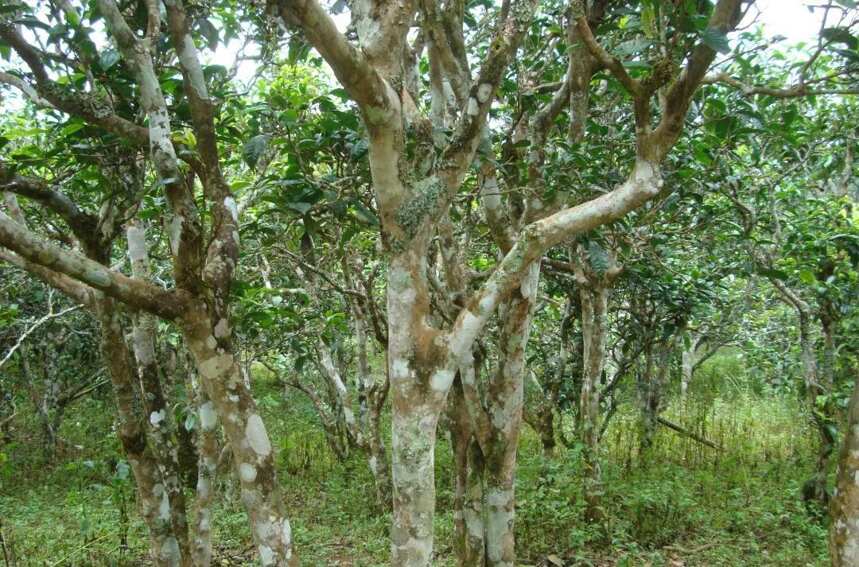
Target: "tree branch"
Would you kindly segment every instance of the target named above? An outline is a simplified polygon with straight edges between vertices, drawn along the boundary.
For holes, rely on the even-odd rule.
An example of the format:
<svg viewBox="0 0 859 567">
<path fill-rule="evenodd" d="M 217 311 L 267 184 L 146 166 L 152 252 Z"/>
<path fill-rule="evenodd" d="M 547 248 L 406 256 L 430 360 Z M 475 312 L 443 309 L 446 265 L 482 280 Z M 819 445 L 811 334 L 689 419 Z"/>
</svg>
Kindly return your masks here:
<svg viewBox="0 0 859 567">
<path fill-rule="evenodd" d="M 370 65 L 365 56 L 338 31 L 333 20 L 316 0 L 269 0 L 268 5 L 288 25 L 302 30 L 306 38 L 333 69 L 335 75 L 354 101 L 361 107 L 366 116 L 366 112 L 388 114 L 393 103 L 391 97 L 396 95 L 387 85 L 374 68 Z"/>
<path fill-rule="evenodd" d="M 143 309 L 168 319 L 175 319 L 183 313 L 190 298 L 183 292 L 179 290 L 168 291 L 149 282 L 126 276 L 84 256 L 77 252 L 64 249 L 44 241 L 11 219 L 5 213 L 0 213 L 0 245 L 11 250 L 26 260 L 54 271 L 67 275 L 88 285 L 135 308 Z"/>
</svg>

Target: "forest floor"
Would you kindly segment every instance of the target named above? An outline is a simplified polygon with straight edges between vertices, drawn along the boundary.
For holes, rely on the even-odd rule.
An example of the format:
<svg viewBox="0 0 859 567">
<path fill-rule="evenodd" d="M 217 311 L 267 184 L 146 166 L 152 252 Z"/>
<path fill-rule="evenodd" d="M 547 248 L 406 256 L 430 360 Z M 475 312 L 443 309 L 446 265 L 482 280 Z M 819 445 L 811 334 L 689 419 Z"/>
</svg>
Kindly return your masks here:
<svg viewBox="0 0 859 567">
<path fill-rule="evenodd" d="M 636 424 L 631 404 L 625 403 L 607 430 L 604 462 L 606 521 L 598 526 L 582 522 L 581 480 L 577 447 L 562 448 L 553 459 L 544 457 L 535 435 L 526 428 L 521 442 L 517 486 L 517 548 L 521 565 L 644 566 L 822 566 L 827 564 L 826 525 L 807 511 L 797 496 L 811 469 L 811 441 L 806 418 L 790 400 L 739 394 L 728 398 L 700 397 L 680 408 L 672 405 L 665 415 L 709 438 L 725 450 L 712 449 L 662 428 L 646 462 L 638 458 Z M 37 448 L 24 442 L 7 445 L 0 454 L 0 519 L 7 544 L 12 546 L 21 566 L 146 565 L 146 533 L 136 513 L 132 489 L 122 467 L 116 475 L 118 448 L 105 402 L 89 400 L 78 406 L 62 428 L 66 444 L 58 465 L 42 466 Z M 279 447 L 279 467 L 298 551 L 304 565 L 368 567 L 387 564 L 389 517 L 372 510 L 372 482 L 366 467 L 359 457 L 340 464 L 327 448 L 310 409 L 298 396 L 285 397 L 272 386 L 262 383 L 257 393 Z M 217 544 L 215 565 L 251 565 L 252 548 L 248 528 L 235 491 L 226 483 L 226 502 L 217 510 L 214 538 Z M 441 434 L 437 458 L 436 566 L 452 566 L 451 455 L 447 441 Z"/>
</svg>

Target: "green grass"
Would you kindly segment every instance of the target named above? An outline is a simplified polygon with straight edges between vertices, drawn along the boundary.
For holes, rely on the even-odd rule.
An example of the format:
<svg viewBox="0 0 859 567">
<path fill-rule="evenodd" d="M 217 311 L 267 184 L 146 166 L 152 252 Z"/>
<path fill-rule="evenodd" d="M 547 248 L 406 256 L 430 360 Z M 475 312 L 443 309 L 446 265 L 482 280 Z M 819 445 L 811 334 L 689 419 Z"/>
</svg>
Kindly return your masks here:
<svg viewBox="0 0 859 567">
<path fill-rule="evenodd" d="M 517 488 L 517 547 L 521 565 L 542 565 L 550 554 L 570 565 L 681 565 L 814 566 L 827 564 L 825 525 L 808 514 L 799 500 L 799 488 L 810 473 L 813 447 L 807 420 L 797 404 L 787 399 L 741 394 L 718 397 L 702 393 L 683 406 L 675 403 L 663 415 L 724 447 L 716 451 L 662 428 L 658 433 L 647 466 L 639 462 L 637 421 L 632 405 L 625 402 L 606 433 L 604 463 L 606 522 L 598 526 L 583 523 L 580 467 L 575 448 L 562 451 L 553 459 L 543 458 L 537 437 L 526 429 L 521 440 Z M 39 464 L 37 445 L 18 444 L 0 468 L 0 512 L 6 537 L 11 539 L 22 565 L 144 565 L 146 533 L 136 514 L 131 485 L 114 474 L 118 451 L 104 406 L 88 401 L 65 424 L 62 437 L 75 447 L 64 462 L 49 469 Z M 279 448 L 278 465 L 299 554 L 304 565 L 385 566 L 388 555 L 388 517 L 372 511 L 372 480 L 360 457 L 340 464 L 326 446 L 311 411 L 298 396 L 287 400 L 262 383 L 257 392 Z M 235 490 L 225 482 L 226 497 L 216 512 L 217 565 L 250 565 L 251 539 Z M 442 433 L 437 454 L 438 512 L 436 522 L 437 566 L 451 565 L 452 488 L 450 448 Z M 124 503 L 130 520 L 124 522 L 120 509 Z"/>
</svg>

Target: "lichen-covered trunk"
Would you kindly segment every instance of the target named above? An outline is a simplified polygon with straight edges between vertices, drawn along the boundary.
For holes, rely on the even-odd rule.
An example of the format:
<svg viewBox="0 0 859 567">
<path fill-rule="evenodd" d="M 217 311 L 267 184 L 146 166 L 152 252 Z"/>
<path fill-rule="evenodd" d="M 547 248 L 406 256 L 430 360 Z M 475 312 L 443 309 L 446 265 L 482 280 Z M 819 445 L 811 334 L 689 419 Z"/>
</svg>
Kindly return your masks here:
<svg viewBox="0 0 859 567">
<path fill-rule="evenodd" d="M 384 512 L 391 510 L 392 502 L 392 482 L 390 472 L 390 465 L 382 434 L 381 408 L 374 403 L 368 413 L 368 423 L 369 429 L 367 441 L 368 464 L 374 480 L 377 506 Z"/>
<path fill-rule="evenodd" d="M 538 435 L 540 439 L 543 455 L 548 458 L 553 458 L 555 455 L 557 444 L 555 429 L 555 418 L 554 413 L 549 403 L 544 403 L 539 405 L 533 413 L 528 417 L 527 422 L 535 431 Z"/>
<path fill-rule="evenodd" d="M 429 307 L 426 277 L 426 244 L 418 241 L 404 251 L 394 255 L 389 266 L 387 307 L 389 331 L 388 359 L 392 404 L 392 481 L 393 485 L 392 564 L 397 567 L 427 567 L 432 564 L 435 497 L 434 455 L 437 425 L 453 375 L 449 353 L 445 347 L 436 343 L 438 334 L 425 323 Z"/>
<path fill-rule="evenodd" d="M 515 518 L 515 477 L 518 442 L 523 416 L 525 355 L 539 280 L 540 263 L 533 263 L 519 285 L 499 308 L 500 330 L 498 366 L 485 390 L 485 396 L 481 399 L 473 372 L 463 374 L 463 393 L 468 404 L 475 440 L 469 444 L 464 470 L 459 474 L 464 478 L 464 507 L 465 555 L 459 557 L 460 564 L 497 567 L 513 567 L 516 561 L 514 528 Z"/>
<path fill-rule="evenodd" d="M 600 460 L 600 384 L 605 363 L 606 345 L 606 315 L 608 292 L 606 286 L 597 285 L 580 288 L 582 311 L 582 330 L 584 347 L 583 368 L 583 379 L 579 408 L 583 447 L 582 453 L 584 469 L 584 497 L 586 504 L 585 516 L 591 521 L 601 521 L 604 517 L 602 502 L 603 491 Z"/>
<path fill-rule="evenodd" d="M 241 487 L 241 499 L 249 518 L 253 535 L 262 566 L 297 566 L 299 561 L 293 551 L 291 527 L 285 513 L 275 470 L 273 449 L 264 424 L 258 412 L 256 404 L 246 384 L 231 348 L 231 324 L 225 317 L 213 322 L 204 304 L 200 303 L 190 306 L 181 323 L 186 342 L 195 360 L 198 377 L 210 400 L 214 411 L 223 428 Z"/>
<path fill-rule="evenodd" d="M 143 311 L 134 315 L 132 341 L 145 415 L 148 416 L 147 435 L 160 472 L 163 488 L 167 495 L 170 507 L 170 519 L 179 548 L 183 565 L 191 565 L 192 558 L 188 541 L 188 529 L 185 498 L 182 484 L 175 421 L 163 390 L 161 368 L 156 354 L 157 322 L 154 316 Z M 136 222 L 129 222 L 126 233 L 133 276 L 148 279 L 150 275 L 148 256 L 143 226 Z"/>
<path fill-rule="evenodd" d="M 643 464 L 647 462 L 658 424 L 657 419 L 661 410 L 664 385 L 668 369 L 670 350 L 670 346 L 664 344 L 656 345 L 657 353 L 653 352 L 653 345 L 648 345 L 644 350 L 644 368 L 637 374 L 639 394 L 640 424 L 639 456 Z"/>
<path fill-rule="evenodd" d="M 503 322 L 500 337 L 499 370 L 490 383 L 487 392 L 487 408 L 491 426 L 490 439 L 485 451 L 485 485 L 484 504 L 486 552 L 486 565 L 492 567 L 513 567 L 516 561 L 514 528 L 515 510 L 515 476 L 518 442 L 521 428 L 524 396 L 525 352 L 530 333 L 531 323 L 539 281 L 540 265 L 536 262 L 530 266 L 520 285 L 501 308 L 498 314 Z"/>
<path fill-rule="evenodd" d="M 136 483 L 141 513 L 150 532 L 150 541 L 153 565 L 175 567 L 182 565 L 182 557 L 179 542 L 174 530 L 175 523 L 171 521 L 171 507 L 168 493 L 161 479 L 158 464 L 147 442 L 145 419 L 135 385 L 137 379 L 130 352 L 125 341 L 118 311 L 113 299 L 101 298 L 95 308 L 101 327 L 101 351 L 109 372 L 117 407 L 119 420 L 118 435 Z"/>
<path fill-rule="evenodd" d="M 461 381 L 456 379 L 452 392 L 453 399 L 449 407 L 449 417 L 451 440 L 454 457 L 454 551 L 460 566 L 485 565 L 485 531 L 483 513 L 483 474 L 484 470 L 482 453 L 474 437 L 473 429 L 463 393 Z"/>
<path fill-rule="evenodd" d="M 819 405 L 819 400 L 825 400 L 824 396 L 829 393 L 822 383 L 823 378 L 818 371 L 817 355 L 811 330 L 810 314 L 807 308 L 798 308 L 801 357 L 807 404 L 819 439 L 815 471 L 813 475 L 803 486 L 803 499 L 808 502 L 816 502 L 825 506 L 829 500 L 827 477 L 830 460 L 835 447 L 834 424 L 829 413 L 830 402 L 826 401 Z M 824 325 L 824 339 L 826 339 L 826 325 Z"/>
<path fill-rule="evenodd" d="M 217 430 L 217 418 L 213 405 L 203 388 L 197 387 L 194 395 L 197 408 L 198 427 L 197 434 L 197 450 L 198 458 L 196 492 L 194 504 L 195 513 L 192 534 L 192 553 L 195 567 L 209 567 L 212 559 L 212 543 L 211 539 L 212 519 L 212 506 L 215 492 L 219 449 Z"/>
<path fill-rule="evenodd" d="M 859 565 L 859 374 L 857 374 L 853 394 L 848 411 L 845 436 L 839 459 L 835 490 L 830 505 L 831 520 L 829 538 L 830 555 L 833 567 L 851 567 Z"/>
<path fill-rule="evenodd" d="M 65 409 L 60 403 L 60 384 L 49 375 L 43 380 L 44 390 L 39 403 L 37 409 L 43 440 L 43 455 L 46 462 L 51 463 L 56 459 L 58 440 L 58 435 Z"/>
</svg>

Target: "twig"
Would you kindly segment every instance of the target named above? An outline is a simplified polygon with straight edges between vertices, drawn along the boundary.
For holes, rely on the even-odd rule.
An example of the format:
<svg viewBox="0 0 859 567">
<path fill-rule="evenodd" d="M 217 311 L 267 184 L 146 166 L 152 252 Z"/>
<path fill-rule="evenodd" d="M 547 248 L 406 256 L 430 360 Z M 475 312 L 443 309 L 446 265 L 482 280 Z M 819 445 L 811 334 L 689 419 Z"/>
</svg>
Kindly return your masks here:
<svg viewBox="0 0 859 567">
<path fill-rule="evenodd" d="M 54 314 L 52 306 L 50 312 L 39 319 L 32 325 L 21 335 L 16 343 L 11 348 L 0 362 L 0 369 L 4 366 L 15 352 L 19 349 L 28 336 L 34 332 L 38 327 L 55 318 L 58 318 L 70 312 L 80 309 L 83 305 L 75 305 Z"/>
</svg>

